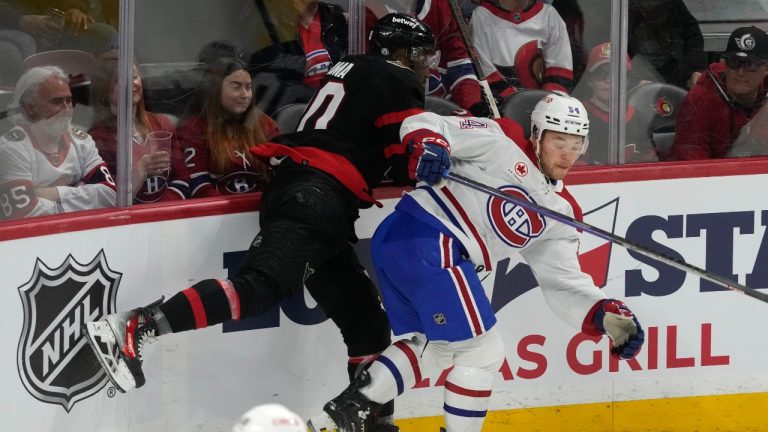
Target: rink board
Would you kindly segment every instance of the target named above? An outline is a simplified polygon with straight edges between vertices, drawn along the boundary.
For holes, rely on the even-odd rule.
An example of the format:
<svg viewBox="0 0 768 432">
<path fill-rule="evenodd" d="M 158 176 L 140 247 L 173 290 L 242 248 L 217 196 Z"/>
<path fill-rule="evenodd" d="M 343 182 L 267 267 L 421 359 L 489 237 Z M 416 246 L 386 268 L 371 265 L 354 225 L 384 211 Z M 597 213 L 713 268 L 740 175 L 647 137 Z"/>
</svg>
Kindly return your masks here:
<svg viewBox="0 0 768 432">
<path fill-rule="evenodd" d="M 79 324 L 108 312 L 132 308 L 172 294 L 203 278 L 228 276 L 237 266 L 257 230 L 256 200 L 239 199 L 224 207 L 215 199 L 188 205 L 184 211 L 165 206 L 116 212 L 97 212 L 64 225 L 44 221 L 32 228 L 0 229 L 1 304 L 5 325 L 0 337 L 0 373 L 4 431 L 228 431 L 238 416 L 256 403 L 283 402 L 305 417 L 316 412 L 326 400 L 341 391 L 346 380 L 345 350 L 337 332 L 308 295 L 290 300 L 259 319 L 165 337 L 146 350 L 147 386 L 129 394 L 117 394 L 97 368 L 79 333 Z M 763 430 L 768 421 L 764 407 L 768 401 L 768 345 L 762 331 L 768 327 L 768 304 L 702 283 L 698 278 L 642 260 L 621 248 L 583 234 L 581 252 L 594 279 L 609 296 L 625 299 L 647 330 L 647 344 L 634 362 L 611 362 L 606 340 L 591 340 L 553 316 L 523 263 L 502 260 L 486 282 L 506 345 L 506 361 L 497 376 L 486 431 L 516 430 L 613 431 Z M 733 273 L 741 284 L 768 289 L 768 216 L 768 174 L 575 185 L 570 190 L 583 207 L 586 222 L 682 258 L 694 265 Z M 443 375 L 430 377 L 397 400 L 397 416 L 404 432 L 435 431 L 441 423 Z M 365 210 L 357 226 L 363 255 L 377 223 L 394 207 L 397 193 L 391 193 L 382 209 Z"/>
</svg>

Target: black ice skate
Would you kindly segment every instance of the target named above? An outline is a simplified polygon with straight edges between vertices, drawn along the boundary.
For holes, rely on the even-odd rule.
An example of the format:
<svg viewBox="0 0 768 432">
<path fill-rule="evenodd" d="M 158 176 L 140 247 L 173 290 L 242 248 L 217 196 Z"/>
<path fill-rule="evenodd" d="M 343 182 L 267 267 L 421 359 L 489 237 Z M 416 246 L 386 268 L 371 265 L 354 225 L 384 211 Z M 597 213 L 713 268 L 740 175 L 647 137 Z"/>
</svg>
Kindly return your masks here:
<svg viewBox="0 0 768 432">
<path fill-rule="evenodd" d="M 311 432 L 373 432 L 377 431 L 376 417 L 383 406 L 370 400 L 360 393 L 359 389 L 370 383 L 370 376 L 367 371 L 363 371 L 341 394 L 326 404 L 323 409 L 323 413 L 309 420 L 308 425 Z"/>
<path fill-rule="evenodd" d="M 142 369 L 142 362 L 141 351 L 143 346 L 156 340 L 157 326 L 150 316 L 147 308 L 140 308 L 127 312 L 117 313 L 106 316 L 103 320 L 85 323 L 84 328 L 88 342 L 114 386 L 121 392 L 140 387 L 146 382 Z"/>
</svg>

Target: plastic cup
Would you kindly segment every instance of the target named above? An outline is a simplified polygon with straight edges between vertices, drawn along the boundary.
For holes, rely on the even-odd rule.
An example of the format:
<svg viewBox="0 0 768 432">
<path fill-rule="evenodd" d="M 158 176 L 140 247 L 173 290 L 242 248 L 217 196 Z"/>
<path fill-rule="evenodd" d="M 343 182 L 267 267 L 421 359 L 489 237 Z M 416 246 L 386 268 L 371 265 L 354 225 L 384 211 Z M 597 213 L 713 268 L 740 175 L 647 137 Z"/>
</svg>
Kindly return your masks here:
<svg viewBox="0 0 768 432">
<path fill-rule="evenodd" d="M 171 140 L 173 133 L 166 131 L 153 131 L 148 134 L 148 140 L 151 153 L 160 152 L 166 152 L 170 155 L 171 147 Z"/>
</svg>

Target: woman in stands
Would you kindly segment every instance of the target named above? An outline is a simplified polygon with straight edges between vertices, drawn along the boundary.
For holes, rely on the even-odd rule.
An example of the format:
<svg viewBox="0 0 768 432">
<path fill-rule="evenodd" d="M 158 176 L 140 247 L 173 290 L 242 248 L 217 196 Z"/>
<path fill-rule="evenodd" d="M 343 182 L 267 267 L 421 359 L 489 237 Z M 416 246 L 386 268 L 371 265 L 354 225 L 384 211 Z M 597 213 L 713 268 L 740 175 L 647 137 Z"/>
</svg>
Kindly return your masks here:
<svg viewBox="0 0 768 432">
<path fill-rule="evenodd" d="M 189 193 L 189 185 L 179 147 L 174 145 L 165 149 L 154 148 L 149 142 L 150 132 L 168 132 L 167 136 L 172 136 L 174 129 L 173 123 L 167 116 L 146 111 L 144 100 L 142 80 L 138 68 L 134 66 L 133 71 L 132 94 L 133 118 L 131 179 L 134 193 L 134 203 L 147 203 L 185 199 Z M 95 141 L 100 155 L 107 164 L 112 174 L 117 175 L 117 52 L 111 51 L 99 56 L 99 71 L 92 77 L 91 103 L 94 108 L 94 122 L 89 132 Z M 179 162 L 172 164 L 172 159 Z"/>
<path fill-rule="evenodd" d="M 200 197 L 235 194 L 260 191 L 268 178 L 268 166 L 251 155 L 248 148 L 265 142 L 279 134 L 279 129 L 275 121 L 256 107 L 251 88 L 251 77 L 244 62 L 237 58 L 225 57 L 212 62 L 205 72 L 199 93 L 193 101 L 187 114 L 178 128 L 178 138 L 183 151 L 187 170 L 190 177 L 191 197 Z"/>
</svg>

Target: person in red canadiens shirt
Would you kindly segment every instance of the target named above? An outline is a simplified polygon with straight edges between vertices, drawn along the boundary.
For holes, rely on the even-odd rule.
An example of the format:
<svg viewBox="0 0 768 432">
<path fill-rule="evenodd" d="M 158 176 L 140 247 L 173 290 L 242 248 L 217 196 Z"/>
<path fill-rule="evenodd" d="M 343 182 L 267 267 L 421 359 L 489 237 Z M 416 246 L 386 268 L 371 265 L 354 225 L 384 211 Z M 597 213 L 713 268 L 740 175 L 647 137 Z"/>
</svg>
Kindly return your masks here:
<svg viewBox="0 0 768 432">
<path fill-rule="evenodd" d="M 729 38 L 725 54 L 725 62 L 711 64 L 705 73 L 684 98 L 678 117 L 675 140 L 670 150 L 671 160 L 687 160 L 753 156 L 768 154 L 768 133 L 764 111 L 765 101 L 768 94 L 768 34 L 756 27 L 742 27 L 733 31 Z"/>
<path fill-rule="evenodd" d="M 251 86 L 251 77 L 244 62 L 230 57 L 223 57 L 212 63 L 205 71 L 202 86 L 187 115 L 177 129 L 177 135 L 184 159 L 184 166 L 189 177 L 191 198 L 236 194 L 261 191 L 268 178 L 268 166 L 249 152 L 249 148 L 266 142 L 280 133 L 276 122 L 255 106 Z"/>
<path fill-rule="evenodd" d="M 137 204 L 186 199 L 189 193 L 189 185 L 178 144 L 171 146 L 170 152 L 151 148 L 148 135 L 153 132 L 167 132 L 171 134 L 175 131 L 173 123 L 167 116 L 150 112 L 145 109 L 142 79 L 138 69 L 134 65 L 132 87 L 133 127 L 131 177 L 134 196 L 133 202 Z M 111 51 L 99 57 L 99 71 L 92 79 L 91 102 L 95 116 L 94 124 L 89 131 L 95 142 L 100 154 L 113 174 L 117 174 L 117 52 Z M 173 168 L 182 173 L 171 172 L 171 159 L 177 160 Z"/>
</svg>

